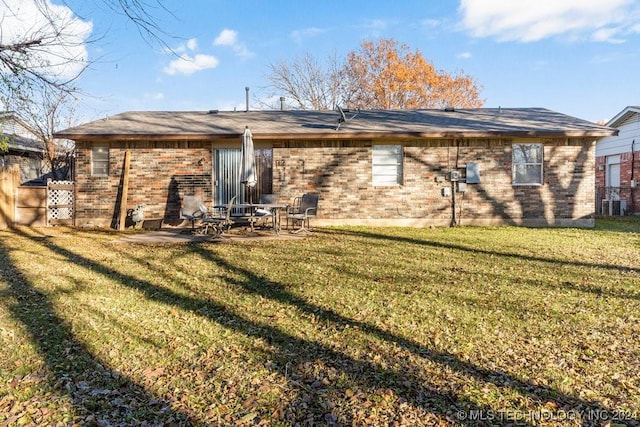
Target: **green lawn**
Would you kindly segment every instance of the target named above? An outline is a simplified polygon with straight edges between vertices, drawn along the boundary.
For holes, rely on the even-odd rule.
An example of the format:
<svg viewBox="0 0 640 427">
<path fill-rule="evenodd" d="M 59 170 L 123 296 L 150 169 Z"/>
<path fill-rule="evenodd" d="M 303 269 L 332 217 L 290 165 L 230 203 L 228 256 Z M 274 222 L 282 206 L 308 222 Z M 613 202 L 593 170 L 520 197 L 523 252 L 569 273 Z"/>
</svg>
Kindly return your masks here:
<svg viewBox="0 0 640 427">
<path fill-rule="evenodd" d="M 0 232 L 0 425 L 62 424 L 97 425 L 294 425 L 602 425 L 611 416 L 615 426 L 640 424 L 640 221 L 600 221 L 594 230 L 513 228 L 321 228 L 305 239 L 168 245 L 136 245 L 117 242 L 118 233 L 58 228 Z"/>
</svg>

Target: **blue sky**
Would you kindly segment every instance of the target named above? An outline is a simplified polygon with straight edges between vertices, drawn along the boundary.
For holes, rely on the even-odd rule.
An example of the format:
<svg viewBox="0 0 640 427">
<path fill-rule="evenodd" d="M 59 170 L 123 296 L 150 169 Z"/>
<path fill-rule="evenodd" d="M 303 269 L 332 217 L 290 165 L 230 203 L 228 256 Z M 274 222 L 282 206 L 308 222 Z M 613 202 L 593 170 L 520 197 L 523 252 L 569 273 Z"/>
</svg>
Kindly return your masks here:
<svg viewBox="0 0 640 427">
<path fill-rule="evenodd" d="M 245 86 L 251 87 L 251 108 L 257 108 L 256 98 L 264 97 L 268 64 L 310 53 L 322 60 L 333 52 L 342 58 L 364 40 L 391 38 L 420 52 L 439 69 L 451 72 L 462 70 L 478 80 L 486 107 L 543 107 L 592 121 L 609 119 L 628 105 L 640 105 L 640 86 L 636 77 L 640 64 L 640 2 L 635 0 L 447 0 L 437 1 L 319 0 L 315 1 L 255 0 L 163 0 L 170 14 L 160 9 L 152 12 L 168 35 L 164 40 L 182 59 L 158 46 L 144 42 L 135 26 L 96 1 L 66 0 L 84 21 L 90 21 L 94 42 L 87 45 L 88 59 L 94 62 L 77 83 L 88 95 L 77 108 L 82 122 L 129 110 L 172 110 L 245 109 Z"/>
</svg>

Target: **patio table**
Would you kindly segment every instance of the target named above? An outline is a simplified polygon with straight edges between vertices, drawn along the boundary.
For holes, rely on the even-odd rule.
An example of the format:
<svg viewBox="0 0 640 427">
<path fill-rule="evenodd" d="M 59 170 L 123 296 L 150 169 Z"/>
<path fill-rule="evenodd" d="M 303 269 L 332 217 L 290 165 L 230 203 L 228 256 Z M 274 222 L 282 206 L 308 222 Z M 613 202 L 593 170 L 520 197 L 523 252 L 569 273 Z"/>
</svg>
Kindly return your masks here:
<svg viewBox="0 0 640 427">
<path fill-rule="evenodd" d="M 278 234 L 280 233 L 280 210 L 285 209 L 289 206 L 285 204 L 271 203 L 242 203 L 240 204 L 234 204 L 233 209 L 249 209 L 249 219 L 251 230 L 252 232 L 254 229 L 254 223 L 257 217 L 256 217 L 255 213 L 257 209 L 263 209 L 269 211 L 272 219 L 272 226 L 275 233 Z"/>
</svg>

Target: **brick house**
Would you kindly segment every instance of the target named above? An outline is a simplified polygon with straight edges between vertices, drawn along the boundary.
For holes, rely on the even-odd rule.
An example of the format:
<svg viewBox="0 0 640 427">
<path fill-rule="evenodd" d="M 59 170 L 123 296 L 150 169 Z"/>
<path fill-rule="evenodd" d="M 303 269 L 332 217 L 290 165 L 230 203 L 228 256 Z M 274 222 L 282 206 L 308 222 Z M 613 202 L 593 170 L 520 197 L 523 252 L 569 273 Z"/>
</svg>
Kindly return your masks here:
<svg viewBox="0 0 640 427">
<path fill-rule="evenodd" d="M 321 194 L 316 225 L 361 224 L 410 226 L 492 224 L 517 224 L 535 226 L 594 226 L 595 145 L 598 138 L 616 134 L 613 129 L 538 107 L 452 110 L 372 110 L 340 113 L 333 111 L 161 112 L 127 112 L 59 132 L 55 136 L 76 141 L 76 225 L 113 226 L 121 198 L 124 151 L 131 153 L 127 208 L 144 202 L 146 218 L 162 218 L 165 224 L 177 224 L 182 196 L 200 194 L 208 205 L 225 203 L 233 194 L 247 200 L 237 177 L 241 136 L 246 125 L 252 130 L 259 166 L 258 193 L 277 193 L 278 201 L 286 204 L 307 191 Z"/>
<path fill-rule="evenodd" d="M 606 126 L 619 129 L 619 134 L 605 137 L 598 141 L 596 148 L 596 206 L 598 214 L 607 215 L 620 215 L 640 213 L 640 125 L 640 106 L 628 106 L 609 121 Z"/>
<path fill-rule="evenodd" d="M 44 155 L 44 146 L 20 119 L 12 112 L 0 113 L 0 138 L 7 143 L 7 151 L 0 152 L 0 168 L 7 168 L 13 165 L 19 165 L 20 173 L 20 182 L 24 184 L 42 185 L 45 181 L 44 174 L 48 171 L 43 161 Z"/>
</svg>

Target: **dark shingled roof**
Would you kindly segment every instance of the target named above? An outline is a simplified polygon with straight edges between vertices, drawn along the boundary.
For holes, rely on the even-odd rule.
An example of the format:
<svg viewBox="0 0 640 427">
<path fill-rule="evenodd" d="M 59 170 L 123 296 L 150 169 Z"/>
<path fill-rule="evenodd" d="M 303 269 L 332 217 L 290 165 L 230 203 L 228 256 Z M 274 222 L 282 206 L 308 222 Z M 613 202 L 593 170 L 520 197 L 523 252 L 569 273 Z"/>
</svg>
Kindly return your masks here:
<svg viewBox="0 0 640 427">
<path fill-rule="evenodd" d="M 461 137 L 599 137 L 615 135 L 616 130 L 587 121 L 542 108 L 482 108 L 478 109 L 440 110 L 379 110 L 345 111 L 346 121 L 337 127 L 340 113 L 335 111 L 277 110 L 240 112 L 196 111 L 187 112 L 169 111 L 127 112 L 57 132 L 55 137 L 76 140 L 101 140 L 105 139 L 132 140 L 140 139 L 173 140 L 203 140 L 225 138 L 239 138 L 245 127 L 249 126 L 255 139 L 335 139 L 358 138 L 426 138 Z"/>
<path fill-rule="evenodd" d="M 42 142 L 38 140 L 30 138 L 23 137 L 18 135 L 8 134 L 2 134 L 0 137 L 2 138 L 6 138 L 6 142 L 8 143 L 9 150 L 14 151 L 33 152 L 42 154 L 44 151 L 44 146 Z"/>
</svg>

